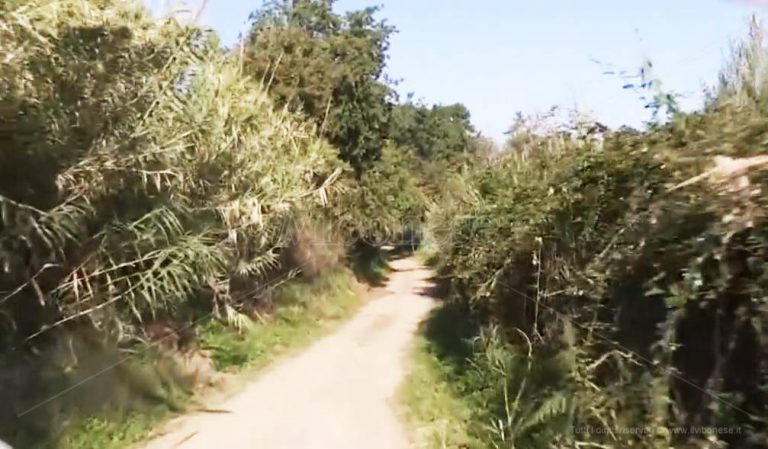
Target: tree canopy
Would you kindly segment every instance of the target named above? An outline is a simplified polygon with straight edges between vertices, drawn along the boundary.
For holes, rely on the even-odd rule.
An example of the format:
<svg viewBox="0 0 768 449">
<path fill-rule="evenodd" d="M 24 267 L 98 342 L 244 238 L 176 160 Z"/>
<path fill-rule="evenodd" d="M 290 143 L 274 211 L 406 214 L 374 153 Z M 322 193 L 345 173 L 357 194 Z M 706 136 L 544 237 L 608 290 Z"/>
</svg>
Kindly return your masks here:
<svg viewBox="0 0 768 449">
<path fill-rule="evenodd" d="M 412 150 L 419 157 L 425 160 L 444 161 L 453 160 L 469 153 L 473 147 L 472 143 L 476 138 L 476 132 L 470 121 L 470 114 L 467 108 L 461 104 L 426 106 L 410 102 L 396 107 L 393 113 L 392 128 L 392 139 L 398 145 Z"/>
<path fill-rule="evenodd" d="M 388 133 L 391 90 L 383 75 L 390 35 L 395 29 L 375 18 L 378 8 L 373 7 L 338 15 L 333 10 L 333 0 L 275 0 L 250 15 L 254 22 L 242 50 L 245 70 L 258 79 L 264 80 L 273 98 L 281 105 L 304 114 L 318 126 L 319 132 L 338 148 L 341 159 L 351 164 L 359 175 L 375 161 L 379 159 Z"/>
</svg>

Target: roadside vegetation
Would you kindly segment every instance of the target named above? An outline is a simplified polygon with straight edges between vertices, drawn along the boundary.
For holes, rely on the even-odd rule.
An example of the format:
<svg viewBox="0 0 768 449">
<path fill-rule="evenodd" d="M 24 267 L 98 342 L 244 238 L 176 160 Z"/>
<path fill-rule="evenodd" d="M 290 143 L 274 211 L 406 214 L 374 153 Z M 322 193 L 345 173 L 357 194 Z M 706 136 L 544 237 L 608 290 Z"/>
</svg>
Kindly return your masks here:
<svg viewBox="0 0 768 449">
<path fill-rule="evenodd" d="M 464 389 L 462 373 L 467 369 L 471 354 L 470 340 L 476 330 L 472 325 L 465 310 L 459 305 L 446 305 L 435 310 L 421 325 L 419 338 L 412 349 L 410 374 L 397 393 L 403 420 L 408 426 L 414 447 L 420 449 L 447 448 L 466 448 L 470 449 L 487 447 L 477 438 L 478 434 L 472 432 L 471 425 L 479 422 L 472 407 L 480 407 L 471 401 L 471 392 Z"/>
<path fill-rule="evenodd" d="M 436 357 L 433 381 L 422 381 L 424 385 L 452 384 L 453 400 L 469 410 L 468 435 L 483 447 L 508 448 L 680 448 L 765 447 L 767 410 L 766 321 L 765 165 L 766 93 L 764 60 L 768 54 L 761 27 L 754 22 L 748 41 L 737 46 L 701 111 L 681 114 L 674 105 L 674 95 L 660 91 L 645 77 L 636 84 L 657 117 L 645 130 L 605 130 L 590 121 L 577 120 L 554 127 L 536 120 L 521 120 L 514 128 L 504 152 L 455 180 L 457 193 L 449 193 L 431 215 L 433 258 L 447 303 L 429 324 L 455 336 L 462 325 L 438 319 L 458 307 L 468 311 L 458 320 L 477 329 L 448 347 L 449 351 L 426 351 Z M 440 338 L 431 338 L 430 348 L 445 348 Z M 466 447 L 459 439 L 438 447 Z"/>
</svg>

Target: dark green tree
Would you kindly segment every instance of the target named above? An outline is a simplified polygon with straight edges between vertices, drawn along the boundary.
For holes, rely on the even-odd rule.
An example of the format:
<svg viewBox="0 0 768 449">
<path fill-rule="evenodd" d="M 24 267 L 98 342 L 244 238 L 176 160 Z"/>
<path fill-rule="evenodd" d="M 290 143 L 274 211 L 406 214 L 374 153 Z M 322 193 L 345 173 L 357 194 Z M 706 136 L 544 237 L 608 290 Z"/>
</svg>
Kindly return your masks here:
<svg viewBox="0 0 768 449">
<path fill-rule="evenodd" d="M 476 132 L 470 121 L 470 114 L 466 107 L 462 104 L 426 106 L 408 102 L 396 107 L 393 113 L 391 139 L 399 146 L 410 149 L 422 160 L 447 163 L 452 163 L 463 159 L 471 153 L 475 147 L 474 142 L 477 138 Z"/>
<path fill-rule="evenodd" d="M 339 149 L 341 159 L 351 164 L 359 176 L 374 162 L 379 159 L 388 134 L 391 103 L 391 89 L 383 77 L 389 36 L 395 29 L 375 18 L 378 8 L 373 7 L 340 15 L 334 12 L 332 0 L 278 0 L 270 2 L 252 14 L 253 24 L 242 50 L 244 66 L 248 73 L 264 81 L 277 102 L 293 111 L 299 111 L 315 122 L 320 133 Z"/>
</svg>

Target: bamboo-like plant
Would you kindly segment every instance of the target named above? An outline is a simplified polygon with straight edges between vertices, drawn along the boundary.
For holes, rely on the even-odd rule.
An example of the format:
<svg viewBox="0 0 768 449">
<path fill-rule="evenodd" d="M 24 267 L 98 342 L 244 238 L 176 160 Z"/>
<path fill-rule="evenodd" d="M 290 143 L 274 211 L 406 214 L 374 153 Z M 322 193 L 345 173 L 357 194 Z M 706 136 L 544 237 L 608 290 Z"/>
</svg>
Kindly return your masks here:
<svg viewBox="0 0 768 449">
<path fill-rule="evenodd" d="M 280 249 L 288 243 L 291 215 L 327 202 L 334 172 L 341 170 L 333 150 L 284 110 L 276 110 L 259 84 L 242 75 L 238 64 L 219 51 L 213 38 L 195 27 L 170 20 L 157 24 L 134 2 L 37 0 L 21 4 L 12 2 L 0 5 L 0 48 L 5 56 L 0 63 L 2 141 L 0 193 L 0 259 L 4 268 L 0 281 L 1 305 L 13 319 L 29 311 L 30 301 L 51 312 L 25 333 L 27 339 L 69 322 L 88 320 L 99 326 L 118 320 L 143 320 L 159 312 L 175 310 L 202 289 L 214 290 L 216 306 L 231 307 L 230 280 L 235 277 L 252 278 L 254 291 L 265 283 L 265 275 L 277 268 Z"/>
</svg>

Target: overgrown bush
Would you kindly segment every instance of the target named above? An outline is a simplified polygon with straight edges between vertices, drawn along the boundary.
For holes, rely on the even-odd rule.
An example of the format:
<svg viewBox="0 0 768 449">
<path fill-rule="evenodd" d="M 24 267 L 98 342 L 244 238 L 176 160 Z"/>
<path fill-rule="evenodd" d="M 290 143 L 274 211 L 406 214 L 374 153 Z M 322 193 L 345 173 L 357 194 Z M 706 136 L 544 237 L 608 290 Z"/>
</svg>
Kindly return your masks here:
<svg viewBox="0 0 768 449">
<path fill-rule="evenodd" d="M 476 377 L 463 376 L 472 391 L 482 391 L 478 419 L 492 425 L 480 432 L 497 447 L 765 447 L 768 374 L 765 355 L 766 287 L 765 276 L 766 250 L 765 181 L 762 171 L 766 123 L 763 95 L 754 93 L 736 98 L 723 87 L 703 112 L 674 116 L 667 124 L 653 124 L 644 132 L 621 130 L 596 139 L 578 132 L 528 136 L 523 147 L 513 145 L 503 156 L 462 180 L 473 192 L 443 207 L 454 215 L 433 214 L 441 274 L 448 280 L 455 300 L 470 302 L 477 317 L 498 329 L 475 354 Z M 732 433 L 697 433 L 692 427 L 732 429 Z M 755 68 L 740 53 L 732 64 Z"/>
<path fill-rule="evenodd" d="M 317 215 L 335 200 L 334 182 L 346 168 L 338 161 L 336 150 L 315 135 L 315 130 L 274 107 L 259 83 L 242 75 L 239 62 L 221 51 L 214 35 L 172 19 L 158 24 L 136 2 L 39 0 L 28 2 L 3 2 L 0 6 L 0 144 L 0 324 L 2 363 L 3 426 L 22 431 L 27 422 L 45 423 L 45 432 L 55 432 L 74 409 L 83 405 L 85 415 L 109 404 L 108 394 L 89 394 L 103 400 L 85 406 L 81 400 L 86 394 L 54 396 L 93 370 L 81 354 L 108 362 L 121 359 L 117 349 L 142 336 L 142 323 L 162 317 L 189 322 L 199 307 L 236 324 L 241 313 L 260 300 L 279 275 L 303 268 L 284 258 L 295 237 L 297 218 Z M 79 336 L 93 334 L 85 350 Z M 98 388 L 99 382 L 88 382 L 87 387 Z"/>
</svg>

